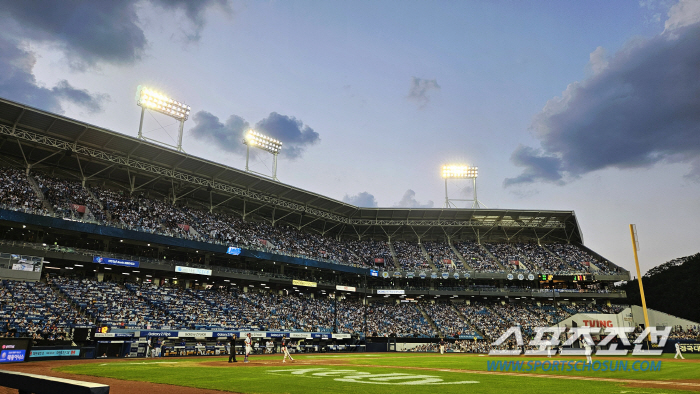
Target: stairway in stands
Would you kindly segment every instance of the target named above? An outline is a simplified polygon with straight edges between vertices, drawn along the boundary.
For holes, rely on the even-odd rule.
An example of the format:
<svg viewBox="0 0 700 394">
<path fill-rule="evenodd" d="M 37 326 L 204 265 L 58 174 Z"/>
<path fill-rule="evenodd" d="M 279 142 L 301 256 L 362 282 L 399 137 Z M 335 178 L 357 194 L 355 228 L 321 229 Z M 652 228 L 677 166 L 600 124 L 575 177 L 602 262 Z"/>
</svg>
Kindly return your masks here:
<svg viewBox="0 0 700 394">
<path fill-rule="evenodd" d="M 28 182 L 42 204 L 42 207 L 48 211 L 50 215 L 54 214 L 53 208 L 49 202 L 46 199 L 41 189 L 36 180 L 31 175 L 27 175 Z"/>
<path fill-rule="evenodd" d="M 479 246 L 485 254 L 491 258 L 500 268 L 507 272 L 511 271 L 510 269 L 506 269 L 498 259 L 482 244 L 478 244 Z"/>
<path fill-rule="evenodd" d="M 389 241 L 387 241 L 387 244 L 392 257 L 393 264 L 396 269 L 400 269 L 402 268 L 400 264 L 399 263 L 397 256 L 392 243 Z"/>
<path fill-rule="evenodd" d="M 96 204 L 101 210 L 104 214 L 108 222 L 111 222 L 111 212 L 107 211 L 104 206 L 101 200 L 96 197 L 89 187 L 85 186 L 84 188 L 90 197 Z"/>
<path fill-rule="evenodd" d="M 438 270 L 431 258 L 429 254 L 421 242 L 418 245 L 424 257 L 428 263 L 431 268 L 431 269 L 436 271 Z"/>
<path fill-rule="evenodd" d="M 470 321 L 463 313 L 458 310 L 454 304 L 452 302 L 451 306 L 457 316 L 461 318 L 470 328 L 472 330 L 483 338 L 487 338 L 485 334 L 479 330 L 477 326 Z"/>
<path fill-rule="evenodd" d="M 448 238 L 448 243 L 450 247 L 453 252 L 461 262 L 465 268 L 469 270 L 473 270 L 473 268 L 468 264 L 463 256 L 452 243 Z"/>
<path fill-rule="evenodd" d="M 425 311 L 422 307 L 420 303 L 417 303 L 416 306 L 424 318 L 431 326 L 431 327 L 435 333 L 441 337 L 443 336 L 443 335 L 439 329 L 436 324 L 432 319 Z"/>
<path fill-rule="evenodd" d="M 544 245 L 541 245 L 542 249 L 543 249 L 556 259 L 565 265 L 565 266 L 568 270 L 575 271 L 569 264 L 569 263 L 558 255 L 553 252 L 548 248 Z"/>
</svg>

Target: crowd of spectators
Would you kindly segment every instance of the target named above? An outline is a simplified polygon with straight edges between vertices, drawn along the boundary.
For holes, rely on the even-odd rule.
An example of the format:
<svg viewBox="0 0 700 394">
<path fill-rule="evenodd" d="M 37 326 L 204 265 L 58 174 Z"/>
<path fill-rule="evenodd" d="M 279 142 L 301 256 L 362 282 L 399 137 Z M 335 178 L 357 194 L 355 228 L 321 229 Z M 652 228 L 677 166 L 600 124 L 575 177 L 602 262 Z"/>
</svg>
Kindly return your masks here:
<svg viewBox="0 0 700 394">
<path fill-rule="evenodd" d="M 535 304 L 529 304 L 525 306 L 531 313 L 541 317 L 547 321 L 548 325 L 554 325 L 563 320 L 564 320 L 572 315 L 562 308 L 558 308 L 551 305 L 543 304 L 539 306 Z"/>
<path fill-rule="evenodd" d="M 476 271 L 485 272 L 500 273 L 504 271 L 482 248 L 479 244 L 469 241 L 461 242 L 455 245 L 456 248 L 465 260 L 468 265 Z"/>
<path fill-rule="evenodd" d="M 124 286 L 114 282 L 99 282 L 95 280 L 85 279 L 80 280 L 56 277 L 54 283 L 58 289 L 77 305 L 79 309 L 93 318 L 96 324 L 118 328 L 145 329 L 157 329 L 182 328 L 177 321 L 169 317 L 165 311 L 152 307 L 146 299 L 138 294 L 131 291 Z"/>
<path fill-rule="evenodd" d="M 601 261 L 597 258 L 591 255 L 582 249 L 574 245 L 568 244 L 548 244 L 547 247 L 560 258 L 566 261 L 575 271 L 582 272 L 594 272 L 592 266 L 596 268 L 601 272 L 607 274 L 613 274 L 618 273 L 618 269 L 613 265 L 605 261 Z"/>
<path fill-rule="evenodd" d="M 699 340 L 700 340 L 700 326 L 690 326 L 684 327 L 680 325 L 675 325 L 677 326 L 673 326 L 670 334 L 669 339 Z"/>
<path fill-rule="evenodd" d="M 139 284 L 129 283 L 125 286 L 133 293 L 147 301 L 152 307 L 166 312 L 171 323 L 185 329 L 220 329 L 231 328 L 235 325 L 228 317 L 224 307 L 228 304 L 224 302 L 216 303 L 210 303 L 197 296 L 193 290 L 174 287 L 157 286 L 151 283 L 143 283 Z"/>
<path fill-rule="evenodd" d="M 518 245 L 520 245 L 520 249 L 528 261 L 535 267 L 532 268 L 539 268 L 538 272 L 550 274 L 556 274 L 563 273 L 570 270 L 564 261 L 559 258 L 548 251 L 543 247 L 534 243 L 523 243 Z"/>
<path fill-rule="evenodd" d="M 84 187 L 81 182 L 35 173 L 34 176 L 45 198 L 53 208 L 55 214 L 77 220 L 95 220 L 103 224 L 140 231 L 206 242 L 257 249 L 282 254 L 354 266 L 394 268 L 412 271 L 431 268 L 431 261 L 438 270 L 467 269 L 447 242 L 424 242 L 425 251 L 415 242 L 397 241 L 392 244 L 399 267 L 395 267 L 390 245 L 383 240 L 341 240 L 304 231 L 295 227 L 258 221 L 245 220 L 235 214 L 213 213 L 172 203 L 168 198 L 151 198 L 142 192 L 132 195 L 124 191 L 115 191 L 105 187 Z M 484 247 L 510 271 L 525 271 L 559 272 L 568 270 L 562 259 L 576 271 L 589 272 L 585 262 L 595 262 L 602 273 L 615 273 L 615 267 L 600 261 L 574 245 L 550 244 L 551 253 L 541 246 L 530 244 L 484 243 Z M 11 209 L 47 214 L 42 208 L 41 199 L 36 196 L 24 171 L 11 168 L 1 168 L 0 179 L 8 186 L 0 190 L 0 204 Z M 456 248 L 470 267 L 479 272 L 504 272 L 497 262 L 478 244 L 467 241 L 456 244 Z M 521 265 L 510 264 L 517 260 Z"/>
<path fill-rule="evenodd" d="M 350 240 L 344 241 L 348 249 L 358 256 L 363 263 L 368 266 L 372 266 L 383 267 L 388 269 L 394 267 L 393 258 L 387 242 L 377 240 L 367 239 L 362 241 Z"/>
<path fill-rule="evenodd" d="M 485 243 L 484 245 L 489 251 L 504 267 L 513 272 L 526 272 L 530 271 L 530 267 L 526 266 L 524 262 L 526 260 L 522 256 L 522 244 L 500 243 Z"/>
<path fill-rule="evenodd" d="M 401 267 L 407 271 L 412 271 L 431 268 L 419 244 L 405 241 L 397 241 L 393 243 L 394 252 Z"/>
<path fill-rule="evenodd" d="M 457 314 L 452 303 L 448 301 L 446 302 L 438 302 L 432 303 L 424 302 L 420 304 L 422 308 L 435 324 L 438 329 L 443 336 L 477 335 L 473 328 Z"/>
<path fill-rule="evenodd" d="M 151 284 L 128 284 L 129 289 L 145 298 L 155 307 L 168 312 L 180 327 L 191 329 L 228 329 L 281 330 L 316 332 L 331 332 L 335 325 L 343 332 L 363 332 L 363 315 L 360 302 L 352 300 L 341 300 L 336 303 L 330 298 L 313 298 L 296 294 L 280 295 L 262 291 L 241 292 L 235 288 L 227 290 L 183 290 L 174 288 L 158 287 Z M 334 321 L 337 315 L 337 323 Z"/>
<path fill-rule="evenodd" d="M 365 308 L 359 300 L 343 299 L 345 300 L 339 300 L 337 304 L 338 312 L 338 330 L 343 332 L 356 333 L 363 333 L 365 328 L 364 317 L 364 310 Z"/>
<path fill-rule="evenodd" d="M 373 303 L 367 310 L 367 333 L 371 336 L 387 336 L 406 337 L 410 336 L 423 337 L 429 337 L 435 334 L 429 322 L 423 317 L 417 304 L 415 303 Z"/>
<path fill-rule="evenodd" d="M 457 257 L 448 243 L 440 242 L 424 242 L 423 245 L 434 264 L 438 270 L 447 270 L 464 269 L 464 266 L 458 257 Z"/>
<path fill-rule="evenodd" d="M 123 284 L 50 276 L 48 283 L 34 282 L 0 281 L 0 334 L 31 336 L 40 339 L 61 339 L 73 326 L 106 326 L 129 329 L 170 329 L 217 330 L 236 329 L 277 331 L 331 332 L 336 327 L 338 332 L 365 333 L 370 336 L 421 337 L 443 336 L 448 337 L 473 336 L 494 341 L 515 325 L 521 328 L 525 341 L 533 337 L 536 327 L 550 327 L 576 313 L 618 313 L 626 307 L 622 305 L 575 304 L 541 305 L 526 303 L 453 303 L 449 301 L 437 302 L 376 302 L 363 305 L 359 300 L 340 297 L 337 301 L 328 296 L 316 297 L 295 293 L 277 294 L 261 289 L 249 289 L 245 293 L 236 287 L 198 290 L 130 282 Z M 698 336 L 698 327 L 674 327 L 674 338 L 691 339 Z M 470 340 L 462 342 L 462 351 L 481 351 L 484 347 Z M 512 338 L 500 348 L 513 347 Z"/>
<path fill-rule="evenodd" d="M 36 282 L 26 282 L 7 280 L 0 280 L 0 332 L 6 336 L 11 335 L 15 336 L 30 337 L 37 340 L 62 340 L 67 338 L 67 332 L 74 326 L 91 324 L 88 319 L 80 315 L 78 311 L 67 301 L 58 297 L 55 293 L 46 283 Z"/>
<path fill-rule="evenodd" d="M 190 211 L 195 221 L 202 230 L 201 236 L 203 241 L 207 242 L 248 247 L 264 248 L 268 246 L 263 240 L 267 237 L 265 233 L 265 226 L 259 224 L 255 222 L 247 222 L 233 216 L 220 213 L 212 213 L 200 211 Z"/>
<path fill-rule="evenodd" d="M 489 341 L 483 340 L 457 340 L 445 342 L 445 351 L 448 352 L 473 353 L 488 353 L 492 348 Z M 411 347 L 406 347 L 406 352 L 439 352 L 439 343 L 426 343 Z"/>
<path fill-rule="evenodd" d="M 42 202 L 37 196 L 30 184 L 23 170 L 6 167 L 0 168 L 0 182 L 2 186 L 0 189 L 0 206 L 13 210 L 18 210 L 23 212 L 39 214 L 45 215 L 46 213 L 42 206 Z"/>
<path fill-rule="evenodd" d="M 523 335 L 534 335 L 536 327 L 547 327 L 551 325 L 543 315 L 533 313 L 528 309 L 526 304 L 516 304 L 506 303 L 504 304 L 495 304 L 490 307 L 496 313 L 503 317 L 509 322 L 511 326 L 520 326 L 522 330 Z"/>
<path fill-rule="evenodd" d="M 561 310 L 571 315 L 579 313 L 592 313 L 617 314 L 623 311 L 628 306 L 622 305 L 612 304 L 611 307 L 603 304 L 583 303 L 572 304 L 574 303 L 569 303 L 567 304 L 563 303 L 559 305 Z"/>
<path fill-rule="evenodd" d="M 106 219 L 102 210 L 97 203 L 89 194 L 80 181 L 76 181 L 61 179 L 38 173 L 34 173 L 33 176 L 45 198 L 52 207 L 54 213 L 60 217 L 66 218 L 103 221 Z"/>
<path fill-rule="evenodd" d="M 511 324 L 503 317 L 499 314 L 488 308 L 489 307 L 485 304 L 475 302 L 470 304 L 459 304 L 455 306 L 459 312 L 463 314 L 470 323 L 480 332 L 489 339 L 494 340 L 498 338 L 510 328 Z"/>
<path fill-rule="evenodd" d="M 110 219 L 110 225 L 139 231 L 195 240 L 202 240 L 192 223 L 192 219 L 186 207 L 180 207 L 161 200 L 148 198 L 143 192 L 131 197 L 122 192 L 117 192 L 104 188 L 93 187 L 92 192 L 101 202 Z"/>
</svg>

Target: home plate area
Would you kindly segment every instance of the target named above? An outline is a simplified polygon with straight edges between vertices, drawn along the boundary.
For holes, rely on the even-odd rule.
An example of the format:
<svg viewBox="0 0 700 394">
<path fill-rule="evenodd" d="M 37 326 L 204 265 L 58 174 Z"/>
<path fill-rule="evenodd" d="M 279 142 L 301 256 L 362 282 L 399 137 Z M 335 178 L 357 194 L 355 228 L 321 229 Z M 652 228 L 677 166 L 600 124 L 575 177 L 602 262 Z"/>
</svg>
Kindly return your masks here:
<svg viewBox="0 0 700 394">
<path fill-rule="evenodd" d="M 382 385 L 444 385 L 471 384 L 480 383 L 477 381 L 464 381 L 446 382 L 441 378 L 437 376 L 423 374 L 401 373 L 375 373 L 363 372 L 351 369 L 310 368 L 288 369 L 273 370 L 267 371 L 268 374 L 279 375 L 287 375 L 296 377 L 317 378 L 329 378 L 339 382 L 358 383 Z"/>
</svg>

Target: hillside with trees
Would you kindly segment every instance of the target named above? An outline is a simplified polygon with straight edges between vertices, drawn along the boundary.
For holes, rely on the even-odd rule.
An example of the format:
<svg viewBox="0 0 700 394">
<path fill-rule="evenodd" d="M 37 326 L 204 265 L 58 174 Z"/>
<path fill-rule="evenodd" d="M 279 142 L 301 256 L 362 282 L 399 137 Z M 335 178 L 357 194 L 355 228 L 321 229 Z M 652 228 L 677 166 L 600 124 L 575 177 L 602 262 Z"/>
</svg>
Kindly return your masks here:
<svg viewBox="0 0 700 394">
<path fill-rule="evenodd" d="M 648 271 L 642 278 L 647 303 L 647 307 L 696 322 L 700 322 L 700 282 L 700 253 L 694 255 L 676 259 L 660 265 Z M 626 290 L 629 304 L 641 305 L 639 286 L 636 279 L 623 284 L 619 289 Z"/>
</svg>

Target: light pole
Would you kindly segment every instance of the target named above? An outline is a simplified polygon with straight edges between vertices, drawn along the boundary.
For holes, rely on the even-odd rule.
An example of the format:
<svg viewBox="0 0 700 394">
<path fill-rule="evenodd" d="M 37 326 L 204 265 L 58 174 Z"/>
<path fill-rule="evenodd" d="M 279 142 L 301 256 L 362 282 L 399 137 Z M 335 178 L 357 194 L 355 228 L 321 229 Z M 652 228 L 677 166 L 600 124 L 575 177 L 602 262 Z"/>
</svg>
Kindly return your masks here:
<svg viewBox="0 0 700 394">
<path fill-rule="evenodd" d="M 243 142 L 246 146 L 246 163 L 245 170 L 248 172 L 252 172 L 259 175 L 268 176 L 268 175 L 259 173 L 249 169 L 249 156 L 251 147 L 260 149 L 270 153 L 273 155 L 273 165 L 271 178 L 276 181 L 278 181 L 276 174 L 277 174 L 277 158 L 282 146 L 282 142 L 262 134 L 253 130 L 250 130 L 245 134 Z"/>
<path fill-rule="evenodd" d="M 174 100 L 166 95 L 149 88 L 138 85 L 136 95 L 137 105 L 142 107 L 138 134 L 138 138 L 144 140 L 148 140 L 172 147 L 182 152 L 182 143 L 184 123 L 188 118 L 190 113 L 191 107 L 179 101 Z M 149 110 L 163 114 L 179 121 L 178 137 L 176 146 L 143 136 L 142 130 L 145 110 Z"/>
<path fill-rule="evenodd" d="M 442 176 L 445 181 L 445 208 L 458 207 L 453 203 L 458 201 L 472 202 L 472 208 L 476 208 L 487 207 L 477 199 L 477 194 L 476 179 L 478 175 L 478 166 L 460 165 L 451 164 L 451 165 L 442 165 Z M 450 199 L 448 195 L 448 179 L 471 179 L 473 187 L 473 199 Z"/>
</svg>

